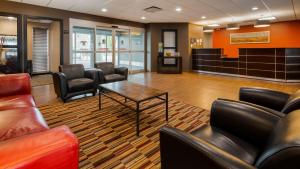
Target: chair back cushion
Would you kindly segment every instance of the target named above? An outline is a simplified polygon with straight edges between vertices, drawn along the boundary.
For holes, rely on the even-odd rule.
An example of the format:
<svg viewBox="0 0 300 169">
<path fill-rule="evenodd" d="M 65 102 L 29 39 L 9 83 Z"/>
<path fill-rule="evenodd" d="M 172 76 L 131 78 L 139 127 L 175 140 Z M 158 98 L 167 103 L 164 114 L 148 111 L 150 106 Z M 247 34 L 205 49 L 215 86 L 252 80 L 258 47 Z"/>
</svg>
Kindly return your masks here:
<svg viewBox="0 0 300 169">
<path fill-rule="evenodd" d="M 70 64 L 68 65 L 63 65 L 59 66 L 59 71 L 65 74 L 67 79 L 68 80 L 80 78 L 84 78 L 84 66 L 81 64 Z"/>
<path fill-rule="evenodd" d="M 97 63 L 95 64 L 95 68 L 100 69 L 102 70 L 104 75 L 114 74 L 115 73 L 114 68 L 114 64 L 111 62 L 105 62 L 101 63 Z"/>
<path fill-rule="evenodd" d="M 281 112 L 286 114 L 292 112 L 292 111 L 300 109 L 300 90 L 298 90 L 298 91 L 291 95 L 288 100 Z"/>
<path fill-rule="evenodd" d="M 268 145 L 265 150 L 260 156 L 257 160 L 256 163 L 257 168 L 262 169 L 284 169 L 282 168 L 291 169 L 298 169 L 300 166 L 300 110 L 297 110 L 290 113 L 283 118 L 279 121 L 274 129 L 272 134 L 270 137 Z"/>
</svg>

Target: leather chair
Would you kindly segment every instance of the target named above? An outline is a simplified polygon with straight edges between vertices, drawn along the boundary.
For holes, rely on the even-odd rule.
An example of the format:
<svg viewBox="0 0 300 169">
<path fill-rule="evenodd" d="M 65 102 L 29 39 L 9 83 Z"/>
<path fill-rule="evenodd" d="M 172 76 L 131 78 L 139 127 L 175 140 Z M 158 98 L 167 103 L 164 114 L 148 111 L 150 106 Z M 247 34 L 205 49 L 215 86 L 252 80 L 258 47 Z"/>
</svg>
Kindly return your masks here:
<svg viewBox="0 0 300 169">
<path fill-rule="evenodd" d="M 245 104 L 223 100 L 217 100 L 212 104 L 210 125 L 205 125 L 197 129 L 190 134 L 180 130 L 170 127 L 163 127 L 160 131 L 160 139 L 161 165 L 162 169 L 192 169 L 196 168 L 211 169 L 290 169 L 298 169 L 300 165 L 300 110 L 296 110 L 281 118 L 272 114 L 267 111 Z"/>
<path fill-rule="evenodd" d="M 300 109 L 300 90 L 292 94 L 289 94 L 278 91 L 262 88 L 258 88 L 242 87 L 241 89 L 240 87 L 239 97 L 240 101 L 242 101 L 259 105 L 271 109 L 278 111 L 284 114 L 286 114 L 293 111 L 294 110 Z"/>
<path fill-rule="evenodd" d="M 115 68 L 113 63 L 109 62 L 104 62 L 102 63 L 97 63 L 95 64 L 95 68 L 99 70 L 99 82 L 102 83 L 107 83 L 126 80 L 128 79 L 128 68 L 125 67 Z"/>
<path fill-rule="evenodd" d="M 98 78 L 97 71 L 93 70 L 85 70 L 83 65 L 81 64 L 71 64 L 69 65 L 63 65 L 59 66 L 59 71 L 58 73 L 54 73 L 53 76 L 55 91 L 58 97 L 59 97 L 65 102 L 72 97 L 79 95 L 90 93 L 94 95 L 96 94 L 97 90 Z"/>
</svg>

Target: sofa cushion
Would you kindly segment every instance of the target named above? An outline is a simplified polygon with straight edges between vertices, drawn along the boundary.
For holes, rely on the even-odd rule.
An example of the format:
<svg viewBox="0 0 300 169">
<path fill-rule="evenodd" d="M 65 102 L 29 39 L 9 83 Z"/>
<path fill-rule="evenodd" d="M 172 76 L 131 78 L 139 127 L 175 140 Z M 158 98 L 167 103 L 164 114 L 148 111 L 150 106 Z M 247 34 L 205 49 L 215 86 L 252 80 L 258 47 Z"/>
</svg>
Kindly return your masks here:
<svg viewBox="0 0 300 169">
<path fill-rule="evenodd" d="M 2 110 L 6 110 L 11 109 L 23 107 L 36 107 L 36 105 L 32 96 L 30 95 L 16 95 L 12 96 L 4 97 L 0 98 L 0 111 Z"/>
<path fill-rule="evenodd" d="M 218 147 L 232 155 L 248 163 L 249 164 L 253 164 L 258 154 L 258 149 L 253 146 L 234 136 L 228 133 L 222 131 L 218 129 L 212 127 L 208 125 L 206 125 L 192 132 L 191 134 L 208 142 Z"/>
<path fill-rule="evenodd" d="M 81 64 L 71 64 L 69 65 L 62 65 L 59 67 L 60 71 L 61 72 L 65 74 L 67 79 L 69 80 L 74 79 L 80 78 L 84 78 L 84 66 Z"/>
<path fill-rule="evenodd" d="M 48 126 L 37 108 L 29 107 L 25 107 L 27 108 L 19 108 L 8 110 L 0 111 L 0 141 L 1 141 L 33 133 L 44 131 L 48 129 L 49 129 Z"/>
<path fill-rule="evenodd" d="M 68 83 L 68 87 L 70 92 L 74 92 L 81 91 L 93 88 L 94 84 L 94 80 L 86 78 L 80 78 L 78 79 L 69 80 Z"/>
<path fill-rule="evenodd" d="M 104 75 L 114 74 L 115 72 L 114 68 L 114 64 L 110 62 L 106 62 L 102 63 L 97 63 L 95 64 L 95 68 L 100 69 L 102 70 Z"/>
<path fill-rule="evenodd" d="M 118 74 L 109 74 L 111 75 L 106 75 L 104 76 L 105 80 L 105 82 L 114 82 L 119 81 L 126 80 L 126 77 L 122 75 Z"/>
</svg>

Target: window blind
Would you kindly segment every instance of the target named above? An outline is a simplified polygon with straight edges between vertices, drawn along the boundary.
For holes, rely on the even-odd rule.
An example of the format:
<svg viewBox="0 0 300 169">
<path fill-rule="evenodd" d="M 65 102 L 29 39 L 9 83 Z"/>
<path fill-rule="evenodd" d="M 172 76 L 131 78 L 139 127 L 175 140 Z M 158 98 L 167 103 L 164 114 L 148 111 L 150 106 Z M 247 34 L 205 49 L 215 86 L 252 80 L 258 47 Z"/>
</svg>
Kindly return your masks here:
<svg viewBox="0 0 300 169">
<path fill-rule="evenodd" d="M 37 73 L 48 72 L 49 70 L 48 51 L 48 31 L 47 29 L 39 28 L 33 28 L 33 48 L 32 55 L 33 53 L 32 59 L 33 73 Z"/>
</svg>

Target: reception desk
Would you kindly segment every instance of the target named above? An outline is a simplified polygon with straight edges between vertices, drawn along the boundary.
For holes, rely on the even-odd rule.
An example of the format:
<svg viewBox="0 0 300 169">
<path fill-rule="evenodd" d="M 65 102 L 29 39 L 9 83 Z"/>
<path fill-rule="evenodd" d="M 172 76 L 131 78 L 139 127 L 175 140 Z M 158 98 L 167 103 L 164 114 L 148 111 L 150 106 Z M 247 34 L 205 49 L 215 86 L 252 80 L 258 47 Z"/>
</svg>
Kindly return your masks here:
<svg viewBox="0 0 300 169">
<path fill-rule="evenodd" d="M 256 78 L 261 79 L 281 81 L 290 82 L 300 82 L 300 48 L 239 48 L 239 58 L 228 58 L 224 57 L 223 53 L 223 49 L 219 48 L 207 48 L 205 49 L 192 49 L 192 69 L 195 71 L 208 73 L 223 74 L 244 77 Z"/>
</svg>

